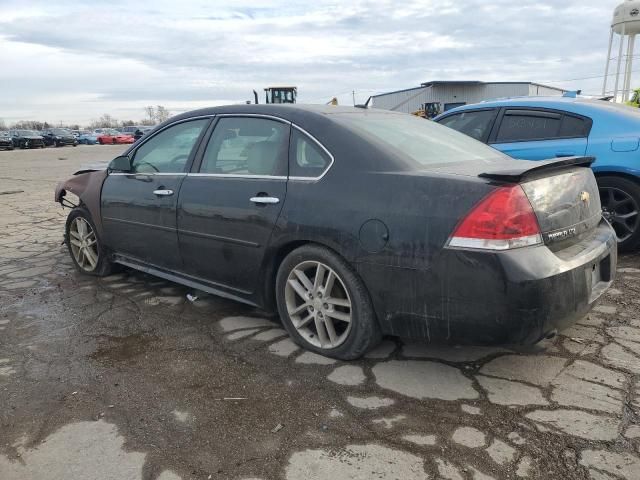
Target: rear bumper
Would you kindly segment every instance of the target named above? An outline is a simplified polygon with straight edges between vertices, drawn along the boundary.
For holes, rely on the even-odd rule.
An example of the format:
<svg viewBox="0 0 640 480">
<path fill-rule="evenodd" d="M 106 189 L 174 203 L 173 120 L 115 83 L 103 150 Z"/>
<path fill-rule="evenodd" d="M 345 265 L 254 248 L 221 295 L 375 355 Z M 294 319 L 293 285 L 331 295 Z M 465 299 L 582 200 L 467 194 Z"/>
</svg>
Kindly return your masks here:
<svg viewBox="0 0 640 480">
<path fill-rule="evenodd" d="M 532 344 L 549 335 L 567 328 L 590 311 L 599 297 L 611 284 L 614 278 L 617 261 L 616 240 L 612 228 L 603 220 L 596 230 L 570 251 L 553 252 L 545 246 L 530 247 L 495 253 L 445 249 L 426 271 L 362 264 L 358 268 L 371 294 L 381 327 L 386 334 L 425 339 L 434 342 L 486 345 L 503 344 Z"/>
</svg>

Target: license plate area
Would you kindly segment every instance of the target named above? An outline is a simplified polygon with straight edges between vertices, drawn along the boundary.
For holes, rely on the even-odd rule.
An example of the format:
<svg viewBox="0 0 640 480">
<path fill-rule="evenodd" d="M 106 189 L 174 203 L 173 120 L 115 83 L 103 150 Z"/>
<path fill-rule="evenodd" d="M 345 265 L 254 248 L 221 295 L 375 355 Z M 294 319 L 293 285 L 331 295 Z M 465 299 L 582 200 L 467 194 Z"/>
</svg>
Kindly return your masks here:
<svg viewBox="0 0 640 480">
<path fill-rule="evenodd" d="M 601 296 L 611 283 L 611 255 L 608 255 L 598 261 L 592 263 L 587 269 L 587 276 L 590 276 L 591 293 L 589 301 L 591 303 Z"/>
</svg>

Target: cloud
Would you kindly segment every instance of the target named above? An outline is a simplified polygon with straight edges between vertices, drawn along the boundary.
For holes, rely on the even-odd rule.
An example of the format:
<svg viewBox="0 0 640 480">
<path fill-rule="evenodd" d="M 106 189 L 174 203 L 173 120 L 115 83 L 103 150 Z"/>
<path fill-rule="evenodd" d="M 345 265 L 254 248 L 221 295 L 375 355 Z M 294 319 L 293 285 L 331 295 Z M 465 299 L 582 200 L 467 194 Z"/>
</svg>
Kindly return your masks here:
<svg viewBox="0 0 640 480">
<path fill-rule="evenodd" d="M 0 117 L 10 120 L 29 118 L 85 122 L 105 112 L 124 118 L 141 118 L 144 105 L 160 103 L 176 110 L 225 103 L 236 103 L 252 98 L 251 90 L 274 84 L 298 85 L 300 101 L 327 102 L 334 94 L 347 103 L 354 89 L 362 102 L 369 94 L 414 86 L 429 80 L 455 79 L 551 81 L 598 75 L 604 68 L 609 20 L 618 0 L 552 1 L 475 0 L 456 2 L 447 0 L 367 1 L 338 2 L 319 0 L 312 4 L 298 0 L 265 2 L 185 0 L 181 2 L 158 0 L 149 7 L 121 0 L 112 0 L 108 9 L 87 1 L 51 0 L 3 1 L 0 22 L 0 50 L 4 56 L 0 77 Z M 597 92 L 602 79 L 557 84 Z"/>
</svg>

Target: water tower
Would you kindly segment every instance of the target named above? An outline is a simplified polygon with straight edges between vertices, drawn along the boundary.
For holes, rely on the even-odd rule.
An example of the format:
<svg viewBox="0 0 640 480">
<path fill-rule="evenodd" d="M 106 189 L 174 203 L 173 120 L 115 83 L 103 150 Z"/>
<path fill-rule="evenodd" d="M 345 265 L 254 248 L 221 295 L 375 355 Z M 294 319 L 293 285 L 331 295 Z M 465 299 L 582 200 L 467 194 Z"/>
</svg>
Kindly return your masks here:
<svg viewBox="0 0 640 480">
<path fill-rule="evenodd" d="M 615 8 L 613 18 L 611 24 L 611 29 L 602 95 L 607 95 L 607 82 L 611 60 L 616 61 L 615 83 L 613 94 L 613 100 L 617 102 L 620 93 L 623 102 L 628 100 L 631 89 L 631 78 L 634 50 L 634 46 L 636 34 L 640 33 L 640 0 L 627 0 Z M 611 58 L 614 34 L 618 34 L 619 38 L 618 53 L 617 57 Z M 623 49 L 626 45 L 626 54 L 623 56 Z M 620 85 L 620 78 L 622 72 L 622 85 Z M 624 58 L 624 66 L 622 63 Z"/>
</svg>

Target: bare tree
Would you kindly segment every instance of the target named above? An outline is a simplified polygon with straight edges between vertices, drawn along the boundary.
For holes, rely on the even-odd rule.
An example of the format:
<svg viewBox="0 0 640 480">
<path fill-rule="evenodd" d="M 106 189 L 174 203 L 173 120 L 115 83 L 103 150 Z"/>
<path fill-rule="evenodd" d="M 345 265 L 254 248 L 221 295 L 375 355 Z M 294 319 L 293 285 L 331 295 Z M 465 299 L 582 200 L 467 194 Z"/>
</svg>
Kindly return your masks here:
<svg viewBox="0 0 640 480">
<path fill-rule="evenodd" d="M 7 128 L 7 126 L 4 120 L 2 119 L 0 119 L 0 130 L 6 130 Z"/>
<path fill-rule="evenodd" d="M 161 123 L 165 121 L 170 118 L 171 114 L 167 108 L 161 105 L 157 105 L 155 111 L 155 119 L 157 123 Z"/>
<path fill-rule="evenodd" d="M 155 119 L 155 110 L 153 106 L 148 106 L 146 107 L 145 108 L 145 112 L 148 117 L 149 123 L 152 125 Z"/>
</svg>

